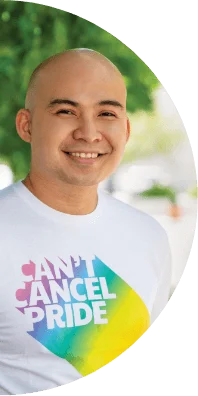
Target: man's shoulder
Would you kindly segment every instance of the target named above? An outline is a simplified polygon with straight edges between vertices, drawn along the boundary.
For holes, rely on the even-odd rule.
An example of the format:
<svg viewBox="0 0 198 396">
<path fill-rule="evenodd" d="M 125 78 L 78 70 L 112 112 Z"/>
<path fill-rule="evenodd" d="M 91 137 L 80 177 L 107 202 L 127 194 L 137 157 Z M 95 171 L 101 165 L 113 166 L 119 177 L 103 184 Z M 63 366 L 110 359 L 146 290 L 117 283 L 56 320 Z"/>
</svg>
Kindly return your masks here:
<svg viewBox="0 0 198 396">
<path fill-rule="evenodd" d="M 9 215 L 9 211 L 13 206 L 16 202 L 15 182 L 7 187 L 1 190 L 0 191 L 0 217 L 1 219 L 4 217 Z"/>
<path fill-rule="evenodd" d="M 170 249 L 169 238 L 165 230 L 159 222 L 154 217 L 128 204 L 123 202 L 109 194 L 104 193 L 106 204 L 106 226 L 109 227 L 110 232 L 118 233 L 124 241 L 127 241 L 129 247 L 134 245 L 134 240 L 138 249 L 141 249 L 143 254 L 146 253 L 146 259 L 151 253 L 154 258 L 153 263 L 156 273 L 160 276 L 166 265 L 166 268 L 170 268 L 171 264 L 171 253 Z M 110 213 L 108 217 L 108 212 Z"/>
<path fill-rule="evenodd" d="M 13 195 L 14 194 L 15 194 L 14 188 L 16 184 L 17 183 L 13 183 L 6 187 L 1 190 L 0 191 L 0 200 L 1 202 L 9 200 Z"/>
<path fill-rule="evenodd" d="M 155 235 L 167 239 L 166 233 L 164 229 L 161 225 L 155 218 L 148 214 L 140 210 L 129 204 L 119 200 L 108 193 L 102 190 L 102 194 L 106 203 L 106 208 L 108 208 L 109 215 L 117 219 L 118 223 L 122 222 L 132 227 L 137 227 L 137 232 L 140 232 L 145 235 L 146 234 Z"/>
</svg>

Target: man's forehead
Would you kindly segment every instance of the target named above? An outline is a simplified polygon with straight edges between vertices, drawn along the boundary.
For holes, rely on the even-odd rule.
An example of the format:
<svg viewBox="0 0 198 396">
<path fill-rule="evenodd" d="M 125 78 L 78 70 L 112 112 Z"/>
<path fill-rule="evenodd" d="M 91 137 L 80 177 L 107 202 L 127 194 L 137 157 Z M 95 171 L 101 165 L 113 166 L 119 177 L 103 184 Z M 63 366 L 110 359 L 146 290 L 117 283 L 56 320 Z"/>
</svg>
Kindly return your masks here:
<svg viewBox="0 0 198 396">
<path fill-rule="evenodd" d="M 63 99 L 68 99 L 81 105 L 95 105 L 100 102 L 107 100 L 109 100 L 121 102 L 123 107 L 125 106 L 126 96 L 126 91 L 125 87 L 123 83 L 117 79 L 111 78 L 105 78 L 101 76 L 92 75 L 90 74 L 86 76 L 72 74 L 69 78 L 65 75 L 61 77 L 59 73 L 56 74 L 48 80 L 48 78 L 43 79 L 39 86 L 37 93 L 37 98 L 43 99 L 43 101 L 47 104 L 51 103 L 55 100 L 59 100 L 59 102 Z"/>
<path fill-rule="evenodd" d="M 82 86 L 78 83 L 75 87 L 71 83 L 69 84 L 62 85 L 59 87 L 54 87 L 54 89 L 50 89 L 46 92 L 41 93 L 40 98 L 42 98 L 44 106 L 51 108 L 60 105 L 70 105 L 76 107 L 93 107 L 105 105 L 113 106 L 122 109 L 126 108 L 126 93 L 124 89 L 121 90 L 116 87 L 105 85 L 101 86 L 101 84 L 96 85 L 90 84 L 91 85 L 86 84 Z"/>
</svg>

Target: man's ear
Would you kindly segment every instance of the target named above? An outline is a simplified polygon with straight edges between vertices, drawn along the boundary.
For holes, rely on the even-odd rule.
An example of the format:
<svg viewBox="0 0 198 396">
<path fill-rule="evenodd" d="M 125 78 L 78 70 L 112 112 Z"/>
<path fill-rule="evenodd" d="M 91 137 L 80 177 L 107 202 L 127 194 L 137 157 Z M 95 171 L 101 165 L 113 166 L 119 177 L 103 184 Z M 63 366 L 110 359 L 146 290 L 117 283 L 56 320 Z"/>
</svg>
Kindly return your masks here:
<svg viewBox="0 0 198 396">
<path fill-rule="evenodd" d="M 128 117 L 127 119 L 127 124 L 126 139 L 126 143 L 127 143 L 130 137 L 131 133 L 131 127 L 130 122 Z"/>
<path fill-rule="evenodd" d="M 17 114 L 16 117 L 16 127 L 18 135 L 20 136 L 23 141 L 30 143 L 31 141 L 31 134 L 30 130 L 31 120 L 31 115 L 29 110 L 25 109 L 20 109 Z"/>
</svg>

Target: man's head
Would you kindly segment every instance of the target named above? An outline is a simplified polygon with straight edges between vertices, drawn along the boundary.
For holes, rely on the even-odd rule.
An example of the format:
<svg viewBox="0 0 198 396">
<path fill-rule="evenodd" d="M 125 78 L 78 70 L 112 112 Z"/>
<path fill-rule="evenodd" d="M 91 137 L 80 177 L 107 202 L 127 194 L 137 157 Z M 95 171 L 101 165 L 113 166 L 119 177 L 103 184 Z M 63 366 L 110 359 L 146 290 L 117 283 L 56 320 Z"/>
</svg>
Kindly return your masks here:
<svg viewBox="0 0 198 396">
<path fill-rule="evenodd" d="M 18 133 L 23 140 L 31 144 L 31 172 L 35 172 L 43 178 L 54 181 L 58 180 L 72 185 L 87 186 L 96 185 L 110 175 L 120 163 L 129 134 L 129 123 L 126 113 L 126 89 L 122 76 L 116 67 L 104 56 L 92 50 L 78 49 L 63 52 L 48 59 L 36 68 L 30 80 L 26 97 L 25 108 L 19 111 L 16 118 L 16 124 Z M 90 158 L 91 153 L 94 158 Z"/>
</svg>

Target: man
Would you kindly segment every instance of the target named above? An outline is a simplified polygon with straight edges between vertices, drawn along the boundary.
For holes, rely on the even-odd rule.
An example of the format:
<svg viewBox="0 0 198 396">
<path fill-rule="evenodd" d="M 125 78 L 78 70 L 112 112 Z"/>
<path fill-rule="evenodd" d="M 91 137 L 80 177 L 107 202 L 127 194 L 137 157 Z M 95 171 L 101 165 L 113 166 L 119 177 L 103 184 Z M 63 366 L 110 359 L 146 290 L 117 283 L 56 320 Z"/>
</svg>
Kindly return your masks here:
<svg viewBox="0 0 198 396">
<path fill-rule="evenodd" d="M 26 178 L 4 189 L 0 195 L 0 235 L 1 245 L 0 262 L 0 384 L 1 394 L 16 394 L 44 390 L 68 383 L 94 371 L 111 361 L 129 347 L 145 332 L 167 303 L 170 286 L 170 249 L 165 231 L 153 218 L 119 201 L 98 189 L 99 183 L 110 175 L 120 163 L 130 132 L 130 127 L 126 112 L 126 88 L 121 74 L 111 62 L 99 53 L 84 49 L 63 52 L 48 59 L 34 71 L 29 84 L 24 109 L 19 110 L 16 119 L 16 125 L 19 136 L 31 145 L 31 164 L 29 173 Z"/>
</svg>

